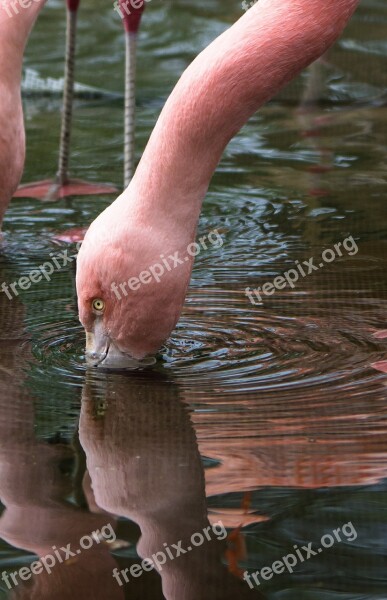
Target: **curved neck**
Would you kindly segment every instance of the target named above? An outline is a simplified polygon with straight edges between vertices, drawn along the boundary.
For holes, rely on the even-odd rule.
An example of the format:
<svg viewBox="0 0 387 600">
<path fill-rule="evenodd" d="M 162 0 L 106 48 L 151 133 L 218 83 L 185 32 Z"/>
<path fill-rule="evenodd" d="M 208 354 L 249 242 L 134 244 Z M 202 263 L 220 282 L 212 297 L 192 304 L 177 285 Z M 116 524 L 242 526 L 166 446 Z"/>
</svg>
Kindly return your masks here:
<svg viewBox="0 0 387 600">
<path fill-rule="evenodd" d="M 0 70 L 2 74 L 9 74 L 14 79 L 20 74 L 25 46 L 35 21 L 46 0 L 32 0 L 30 6 L 23 8 L 22 3 L 14 0 L 0 0 Z"/>
<path fill-rule="evenodd" d="M 21 179 L 24 164 L 25 142 L 21 97 L 21 81 L 23 57 L 28 37 L 39 12 L 47 0 L 32 0 L 31 6 L 24 8 L 20 3 L 13 0 L 0 0 L 0 127 L 2 135 L 0 139 L 0 230 L 3 217 L 9 202 Z"/>
<path fill-rule="evenodd" d="M 146 217 L 148 224 L 167 215 L 170 223 L 173 218 L 177 227 L 180 222 L 187 231 L 187 225 L 196 221 L 211 178 L 226 145 L 257 109 L 265 103 L 304 68 L 324 53 L 338 38 L 358 4 L 358 0 L 261 0 L 230 28 L 201 53 L 184 73 L 164 107 L 136 172 L 130 196 L 136 198 L 139 212 Z"/>
</svg>

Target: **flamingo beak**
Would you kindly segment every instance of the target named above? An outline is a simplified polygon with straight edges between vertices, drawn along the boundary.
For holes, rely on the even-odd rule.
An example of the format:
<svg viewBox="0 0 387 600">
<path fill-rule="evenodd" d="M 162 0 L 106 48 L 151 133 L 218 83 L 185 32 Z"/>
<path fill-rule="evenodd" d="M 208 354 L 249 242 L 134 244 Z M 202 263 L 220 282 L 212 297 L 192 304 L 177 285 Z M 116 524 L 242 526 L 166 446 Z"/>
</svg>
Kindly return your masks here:
<svg viewBox="0 0 387 600">
<path fill-rule="evenodd" d="M 95 321 L 94 331 L 90 332 L 86 332 L 86 361 L 88 365 L 100 368 L 121 370 L 124 369 L 138 369 L 155 364 L 156 360 L 154 357 L 148 357 L 140 360 L 132 357 L 127 353 L 119 349 L 116 344 L 104 331 L 102 325 L 102 321 Z"/>
</svg>

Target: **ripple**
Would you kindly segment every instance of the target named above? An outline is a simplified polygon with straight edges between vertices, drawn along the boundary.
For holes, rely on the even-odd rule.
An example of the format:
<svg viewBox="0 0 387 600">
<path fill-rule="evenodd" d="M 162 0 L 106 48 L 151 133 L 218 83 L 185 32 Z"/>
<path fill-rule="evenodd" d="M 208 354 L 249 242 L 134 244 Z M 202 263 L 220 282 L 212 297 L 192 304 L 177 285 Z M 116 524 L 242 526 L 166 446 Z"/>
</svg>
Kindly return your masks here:
<svg viewBox="0 0 387 600">
<path fill-rule="evenodd" d="M 84 360 L 84 333 L 81 326 L 71 325 L 67 322 L 59 322 L 54 324 L 40 324 L 39 328 L 34 328 L 34 335 L 38 334 L 38 338 L 33 340 L 32 347 L 32 353 L 44 369 L 53 366 L 64 371 L 70 370 L 85 371 Z"/>
<path fill-rule="evenodd" d="M 51 282 L 42 293 L 49 291 L 50 297 L 49 301 L 39 299 L 35 290 L 28 294 L 28 310 L 25 319 L 25 324 L 30 340 L 30 353 L 33 359 L 31 365 L 36 381 L 43 386 L 52 381 L 62 382 L 63 387 L 82 386 L 86 369 L 84 352 L 85 342 L 84 330 L 78 320 L 76 300 L 63 297 L 63 282 L 65 278 L 70 280 L 69 273 L 65 273 L 58 283 Z"/>
<path fill-rule="evenodd" d="M 383 305 L 377 302 L 367 314 L 362 300 L 353 301 L 352 294 L 344 293 L 332 300 L 325 299 L 316 293 L 293 293 L 278 295 L 275 300 L 264 306 L 251 306 L 244 294 L 238 291 L 203 288 L 192 292 L 184 315 L 163 355 L 167 368 L 171 368 L 189 386 L 200 383 L 200 388 L 212 389 L 214 384 L 221 386 L 222 391 L 233 390 L 258 390 L 267 391 L 302 387 L 303 395 L 308 388 L 319 387 L 321 394 L 330 389 L 357 384 L 365 391 L 379 376 L 371 369 L 371 362 L 379 360 L 386 352 L 386 343 L 373 336 L 375 315 L 383 312 Z M 343 307 L 351 301 L 351 312 L 345 311 Z"/>
<path fill-rule="evenodd" d="M 320 289 L 276 293 L 272 298 L 264 297 L 264 304 L 252 305 L 244 293 L 240 278 L 238 289 L 228 289 L 223 282 L 208 284 L 217 268 L 209 269 L 208 257 L 199 257 L 193 284 L 181 319 L 161 353 L 157 368 L 168 370 L 186 387 L 203 392 L 220 392 L 283 391 L 306 394 L 314 390 L 322 396 L 338 389 L 359 388 L 365 393 L 384 376 L 374 367 L 386 358 L 386 339 L 380 334 L 385 318 L 385 302 L 370 291 L 336 290 L 333 298 L 328 290 L 332 288 L 328 280 L 320 281 Z M 78 321 L 75 297 L 63 297 L 63 290 L 50 283 L 50 301 L 40 300 L 34 292 L 28 295 L 29 303 L 26 325 L 32 339 L 31 350 L 37 364 L 35 368 L 43 382 L 52 374 L 70 385 L 81 386 L 86 367 L 84 353 L 84 332 Z"/>
</svg>

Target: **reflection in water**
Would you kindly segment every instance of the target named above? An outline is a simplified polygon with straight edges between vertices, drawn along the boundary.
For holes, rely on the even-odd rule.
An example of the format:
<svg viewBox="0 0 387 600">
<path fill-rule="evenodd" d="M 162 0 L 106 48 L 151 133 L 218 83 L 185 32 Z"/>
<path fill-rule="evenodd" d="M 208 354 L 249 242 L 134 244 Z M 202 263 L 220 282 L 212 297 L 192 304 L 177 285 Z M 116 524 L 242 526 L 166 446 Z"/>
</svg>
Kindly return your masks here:
<svg viewBox="0 0 387 600">
<path fill-rule="evenodd" d="M 52 567 L 51 573 L 39 572 L 24 582 L 15 566 L 2 578 L 12 598 L 46 599 L 101 598 L 123 599 L 126 593 L 112 576 L 118 564 L 111 554 L 108 544 L 101 542 L 77 554 L 82 537 L 116 525 L 116 516 L 129 518 L 140 526 L 141 534 L 138 550 L 141 557 L 150 557 L 168 547 L 189 549 L 192 534 L 208 531 L 210 537 L 197 547 L 166 563 L 161 570 L 164 597 L 173 600 L 185 600 L 210 597 L 222 599 L 251 596 L 250 590 L 222 564 L 226 549 L 226 531 L 220 525 L 211 527 L 207 515 L 203 468 L 188 410 L 180 401 L 177 386 L 156 374 L 147 379 L 132 374 L 127 377 L 111 375 L 85 384 L 80 423 L 80 441 L 86 453 L 88 471 L 83 476 L 83 502 L 80 507 L 75 500 L 77 495 L 71 474 L 77 448 L 59 440 L 39 441 L 35 434 L 34 398 L 27 385 L 25 372 L 31 359 L 28 339 L 23 330 L 24 310 L 20 302 L 14 298 L 13 319 L 9 319 L 8 299 L 2 296 L 1 315 L 7 316 L 1 324 L 2 347 L 0 370 L 0 432 L 2 443 L 0 453 L 0 496 L 4 509 L 0 519 L 0 536 L 10 545 L 28 552 L 28 567 L 33 560 L 32 556 L 55 555 L 55 550 L 69 547 L 76 555 Z M 157 585 L 153 572 L 148 581 L 145 573 L 143 592 L 157 597 Z"/>
<path fill-rule="evenodd" d="M 80 423 L 80 439 L 87 456 L 87 464 L 97 504 L 104 510 L 127 518 L 137 523 L 141 530 L 141 538 L 137 548 L 141 558 L 149 557 L 180 541 L 182 549 L 193 548 L 186 553 L 166 562 L 161 571 L 163 594 L 169 600 L 192 600 L 200 598 L 227 599 L 253 597 L 246 585 L 228 573 L 222 561 L 226 546 L 220 539 L 226 537 L 217 528 L 212 531 L 211 541 L 206 540 L 198 547 L 192 548 L 191 536 L 209 527 L 202 465 L 194 431 L 187 410 L 180 401 L 177 386 L 156 374 L 149 379 L 141 375 L 123 376 L 108 375 L 105 380 L 91 382 L 85 386 Z M 254 597 L 261 597 L 256 591 Z"/>
<path fill-rule="evenodd" d="M 40 441 L 35 436 L 35 421 L 34 398 L 25 382 L 25 370 L 28 366 L 29 354 L 29 342 L 23 331 L 24 308 L 20 302 L 14 298 L 11 313 L 3 303 L 9 301 L 1 296 L 0 351 L 0 498 L 4 508 L 0 520 L 0 535 L 9 545 L 29 552 L 28 560 L 11 566 L 8 573 L 16 573 L 22 565 L 28 566 L 39 557 L 54 553 L 53 546 L 57 549 L 71 544 L 73 551 L 80 548 L 80 538 L 108 525 L 113 526 L 116 520 L 99 510 L 93 512 L 77 506 L 68 498 L 72 495 L 71 466 L 74 461 L 74 448 L 58 440 Z M 110 574 L 116 563 L 110 554 L 108 544 L 100 542 L 61 565 L 54 566 L 50 575 L 45 571 L 24 581 L 17 575 L 2 579 L 2 589 L 12 588 L 9 599 L 43 600 L 106 599 L 120 600 L 125 596 L 111 580 Z"/>
<path fill-rule="evenodd" d="M 291 574 L 282 575 L 262 586 L 268 598 L 298 600 L 301 588 L 306 586 L 314 598 L 325 600 L 324 589 L 337 589 L 354 599 L 353 593 L 366 588 L 369 569 L 363 558 L 371 560 L 377 579 L 371 585 L 378 591 L 386 584 L 383 567 L 385 508 L 385 491 L 380 481 L 386 478 L 385 391 L 381 376 L 369 375 L 365 361 L 352 381 L 343 371 L 343 382 L 327 381 L 323 389 L 312 377 L 300 396 L 298 385 L 276 389 L 269 385 L 259 393 L 246 391 L 215 395 L 209 391 L 209 375 L 200 387 L 192 387 L 190 377 L 180 378 L 179 384 L 155 372 L 121 375 L 88 373 L 84 386 L 78 436 L 87 460 L 87 467 L 74 475 L 74 460 L 82 464 L 82 451 L 76 442 L 70 445 L 59 435 L 40 441 L 35 434 L 36 408 L 40 401 L 31 390 L 30 369 L 32 360 L 29 341 L 23 330 L 24 308 L 16 298 L 11 307 L 4 295 L 1 299 L 1 338 L 9 340 L 0 349 L 0 399 L 1 406 L 0 497 L 5 508 L 0 519 L 0 535 L 9 545 L 29 552 L 28 562 L 5 565 L 9 573 L 34 560 L 31 554 L 42 556 L 70 543 L 78 549 L 80 538 L 109 523 L 115 526 L 119 538 L 136 545 L 142 559 L 181 542 L 184 550 L 190 545 L 190 537 L 220 520 L 229 529 L 228 550 L 224 538 L 215 535 L 196 548 L 164 564 L 159 577 L 155 571 L 143 573 L 138 579 L 126 571 L 128 582 L 121 587 L 112 574 L 141 562 L 134 553 L 99 544 L 53 569 L 52 574 L 38 574 L 9 593 L 9 598 L 145 598 L 174 600 L 259 597 L 259 590 L 252 591 L 240 578 L 246 569 L 252 572 L 281 558 L 293 544 L 303 545 L 352 520 L 359 534 L 357 541 L 336 546 Z M 341 567 L 332 579 L 332 563 Z M 371 330 L 372 317 L 360 336 Z M 370 355 L 368 345 L 364 346 L 363 359 Z M 130 523 L 140 526 L 135 534 Z"/>
</svg>

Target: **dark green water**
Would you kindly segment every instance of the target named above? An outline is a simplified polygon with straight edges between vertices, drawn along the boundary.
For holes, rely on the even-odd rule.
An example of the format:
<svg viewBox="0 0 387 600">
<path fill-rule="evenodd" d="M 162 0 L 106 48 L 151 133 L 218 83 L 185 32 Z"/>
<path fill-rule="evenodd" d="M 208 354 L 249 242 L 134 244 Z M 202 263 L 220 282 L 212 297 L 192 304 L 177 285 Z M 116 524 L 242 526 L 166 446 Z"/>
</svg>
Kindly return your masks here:
<svg viewBox="0 0 387 600">
<path fill-rule="evenodd" d="M 229 146 L 213 180 L 199 223 L 200 236 L 217 227 L 224 237 L 224 246 L 198 255 L 183 316 L 152 372 L 107 375 L 84 369 L 83 331 L 77 320 L 73 264 L 10 300 L 0 292 L 0 516 L 0 571 L 11 573 L 66 544 L 79 549 L 79 539 L 110 522 L 121 542 L 110 547 L 96 544 L 47 574 L 37 575 L 10 591 L 0 578 L 0 598 L 78 599 L 165 598 L 169 600 L 251 598 L 260 596 L 236 575 L 260 570 L 310 542 L 317 549 L 323 536 L 351 521 L 358 535 L 353 541 L 346 538 L 285 572 L 260 583 L 259 589 L 271 600 L 385 600 L 387 596 L 387 438 L 386 375 L 374 365 L 387 360 L 387 339 L 374 334 L 386 329 L 387 185 L 387 7 L 384 0 L 364 0 L 342 39 L 320 65 L 315 65 L 251 120 Z M 100 98 L 76 98 L 71 175 L 93 181 L 122 182 L 123 138 L 123 38 L 120 20 L 107 2 L 84 0 L 80 12 L 77 81 L 103 90 Z M 179 75 L 197 53 L 243 13 L 239 2 L 209 0 L 203 7 L 191 1 L 172 2 L 152 0 L 148 5 L 139 42 L 137 151 L 139 157 L 161 108 Z M 68 246 L 54 238 L 69 229 L 86 226 L 111 201 L 111 197 L 82 197 L 50 204 L 18 199 L 11 204 L 4 224 L 5 244 L 0 253 L 0 282 L 14 282 Z M 55 174 L 60 120 L 60 95 L 24 92 L 28 145 L 25 181 L 44 179 Z M 41 77 L 61 78 L 65 20 L 62 0 L 54 0 L 45 8 L 31 38 L 24 63 Z M 112 576 L 113 568 L 123 569 L 182 539 L 186 548 L 191 535 L 208 526 L 220 520 L 230 533 L 229 548 L 209 542 L 167 564 L 159 575 L 148 572 L 120 587 Z M 318 264 L 323 251 L 352 235 L 359 252 L 344 256 L 253 306 L 245 295 L 245 287 L 257 288 L 313 256 Z M 306 107 L 302 100 L 313 96 L 318 101 Z"/>
</svg>

